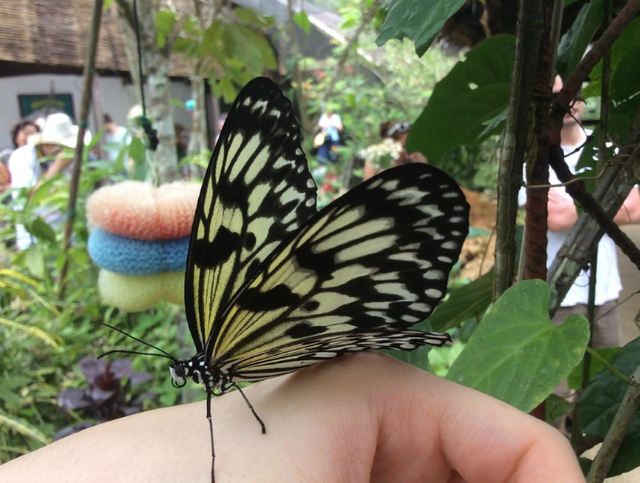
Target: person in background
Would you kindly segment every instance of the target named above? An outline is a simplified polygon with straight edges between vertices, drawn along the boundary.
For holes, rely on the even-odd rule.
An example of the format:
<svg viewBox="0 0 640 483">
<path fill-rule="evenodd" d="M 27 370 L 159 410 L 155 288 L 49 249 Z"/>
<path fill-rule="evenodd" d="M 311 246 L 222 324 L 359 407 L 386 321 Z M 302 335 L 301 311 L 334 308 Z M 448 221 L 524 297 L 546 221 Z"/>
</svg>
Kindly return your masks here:
<svg viewBox="0 0 640 483">
<path fill-rule="evenodd" d="M 73 160 L 72 155 L 62 148 L 75 148 L 78 130 L 78 126 L 73 125 L 71 119 L 65 113 L 55 113 L 46 118 L 41 132 L 33 134 L 28 138 L 27 143 L 14 151 L 9 159 L 9 169 L 11 176 L 11 187 L 16 189 L 12 193 L 15 210 L 20 211 L 24 209 L 24 205 L 16 199 L 20 196 L 19 188 L 35 188 L 42 178 L 49 179 L 67 169 Z M 23 225 L 16 224 L 16 243 L 18 250 L 25 250 L 35 241 Z M 52 224 L 58 223 L 59 213 L 51 211 L 41 213 L 44 219 Z M 41 168 L 41 164 L 48 159 L 52 160 L 45 171 Z M 91 140 L 90 133 L 85 139 L 85 143 Z"/>
<path fill-rule="evenodd" d="M 395 120 L 389 120 L 380 124 L 380 136 L 382 139 L 382 143 L 371 146 L 365 150 L 363 156 L 365 160 L 363 180 L 367 180 L 383 170 L 389 168 L 411 163 L 427 163 L 426 157 L 418 152 L 408 154 L 405 147 L 405 142 L 411 128 L 411 124 L 407 122 L 403 122 Z"/>
<path fill-rule="evenodd" d="M 11 132 L 11 135 L 14 149 L 18 149 L 18 148 L 26 145 L 29 137 L 34 134 L 40 132 L 40 128 L 38 126 L 35 122 L 31 120 L 25 119 L 15 125 Z"/>
<path fill-rule="evenodd" d="M 621 335 L 616 307 L 622 286 L 618 269 L 618 262 L 614 241 L 605 234 L 598 244 L 595 303 L 595 320 L 592 330 L 592 342 L 594 348 L 620 347 Z M 552 263 L 571 229 L 578 220 L 578 212 L 573 200 L 563 187 L 553 187 L 549 189 L 548 204 L 548 226 L 547 261 L 548 266 Z M 582 127 L 581 122 L 584 110 L 584 101 L 576 100 L 573 104 L 571 111 L 564 116 L 561 134 L 561 145 L 569 169 L 575 173 L 583 148 L 591 133 Z M 581 272 L 556 311 L 553 321 L 556 325 L 561 323 L 570 315 L 575 313 L 587 316 L 590 271 L 586 270 Z M 613 221 L 620 225 L 640 222 L 640 194 L 637 187 L 633 187 Z M 553 88 L 554 93 L 560 92 L 563 85 L 561 78 L 557 75 Z M 554 171 L 550 169 L 549 178 L 550 185 L 560 183 Z M 520 205 L 524 204 L 526 196 L 524 189 L 520 193 Z"/>
<path fill-rule="evenodd" d="M 336 156 L 333 148 L 338 145 L 340 141 L 340 137 L 343 130 L 343 126 L 341 118 L 334 110 L 331 106 L 327 111 L 320 116 L 318 123 L 320 134 L 324 136 L 323 143 L 318 143 L 317 150 L 317 155 L 320 163 L 334 163 L 336 160 Z"/>
<path fill-rule="evenodd" d="M 129 142 L 128 130 L 126 127 L 117 125 L 113 120 L 109 114 L 104 114 L 104 122 L 105 132 L 103 136 L 105 156 L 108 161 L 116 162 L 121 151 Z"/>
<path fill-rule="evenodd" d="M 6 190 L 10 185 L 11 179 L 11 175 L 7 165 L 13 151 L 27 144 L 28 137 L 40 131 L 38 126 L 33 120 L 25 119 L 15 125 L 11 131 L 11 136 L 13 147 L 12 149 L 5 149 L 0 154 L 0 193 Z"/>
</svg>

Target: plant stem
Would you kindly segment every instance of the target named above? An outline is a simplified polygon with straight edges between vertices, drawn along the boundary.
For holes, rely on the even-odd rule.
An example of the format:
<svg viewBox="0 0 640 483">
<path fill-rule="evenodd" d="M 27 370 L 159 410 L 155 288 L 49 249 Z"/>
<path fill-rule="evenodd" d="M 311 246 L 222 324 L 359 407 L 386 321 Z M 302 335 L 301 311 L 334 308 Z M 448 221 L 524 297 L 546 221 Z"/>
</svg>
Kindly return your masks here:
<svg viewBox="0 0 640 483">
<path fill-rule="evenodd" d="M 103 0 L 95 0 L 90 34 L 85 62 L 83 84 L 83 92 L 81 104 L 80 118 L 78 123 L 79 127 L 74 155 L 73 168 L 70 184 L 69 198 L 67 210 L 67 216 L 64 230 L 63 245 L 64 262 L 57 281 L 59 288 L 59 296 L 62 300 L 65 294 L 69 264 L 68 252 L 71 245 L 73 226 L 76 216 L 76 208 L 79 184 L 82 167 L 83 155 L 85 146 L 84 138 L 87 127 L 91 106 L 93 79 L 95 71 L 95 64 L 103 5 Z"/>
<path fill-rule="evenodd" d="M 629 384 L 619 408 L 617 410 L 612 423 L 600 449 L 597 454 L 587 476 L 587 483 L 598 483 L 603 482 L 606 477 L 630 425 L 640 405 L 640 366 L 638 366 L 630 378 Z"/>
<path fill-rule="evenodd" d="M 586 352 L 592 357 L 599 360 L 611 374 L 617 377 L 622 380 L 627 384 L 631 384 L 631 380 L 630 377 L 622 373 L 618 370 L 612 364 L 599 354 L 596 350 L 591 347 L 587 347 Z"/>
<path fill-rule="evenodd" d="M 518 206 L 517 197 L 520 188 L 523 169 L 522 164 L 530 130 L 531 101 L 538 62 L 539 48 L 542 36 L 541 22 L 543 9 L 542 3 L 538 0 L 522 0 L 519 5 L 516 39 L 516 51 L 512 77 L 512 83 L 507 112 L 504 145 L 499 164 L 498 202 L 495 273 L 493 298 L 496 299 L 511 285 L 514 278 L 515 246 L 515 224 Z"/>
</svg>

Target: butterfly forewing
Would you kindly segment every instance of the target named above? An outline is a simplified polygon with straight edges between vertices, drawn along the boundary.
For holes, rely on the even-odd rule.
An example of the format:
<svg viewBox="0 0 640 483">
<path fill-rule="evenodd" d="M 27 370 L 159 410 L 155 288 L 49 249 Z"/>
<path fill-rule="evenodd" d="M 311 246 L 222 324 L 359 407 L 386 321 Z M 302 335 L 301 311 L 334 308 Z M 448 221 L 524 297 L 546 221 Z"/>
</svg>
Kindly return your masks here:
<svg viewBox="0 0 640 483">
<path fill-rule="evenodd" d="M 307 167 L 305 157 L 299 143 L 300 133 L 290 103 L 269 79 L 259 78 L 250 82 L 238 96 L 226 120 L 205 176 L 193 223 L 185 281 L 185 305 L 190 328 L 198 352 L 203 351 L 207 340 L 218 337 L 218 321 L 234 295 L 257 274 L 258 268 L 284 239 L 294 234 L 304 222 L 316 212 L 316 188 Z"/>
<path fill-rule="evenodd" d="M 294 237 L 279 247 L 265 263 L 254 280 L 239 293 L 226 313 L 217 335 L 206 348 L 206 356 L 211 366 L 233 367 L 233 373 L 257 380 L 256 374 L 290 372 L 308 364 L 305 359 L 321 360 L 347 351 L 416 344 L 416 331 L 405 332 L 404 336 L 397 333 L 429 316 L 445 293 L 449 271 L 458 258 L 468 227 L 468 205 L 457 184 L 440 170 L 424 164 L 414 164 L 388 170 L 350 191 L 309 220 Z M 421 333 L 422 344 L 439 342 L 427 338 L 432 334 Z"/>
</svg>

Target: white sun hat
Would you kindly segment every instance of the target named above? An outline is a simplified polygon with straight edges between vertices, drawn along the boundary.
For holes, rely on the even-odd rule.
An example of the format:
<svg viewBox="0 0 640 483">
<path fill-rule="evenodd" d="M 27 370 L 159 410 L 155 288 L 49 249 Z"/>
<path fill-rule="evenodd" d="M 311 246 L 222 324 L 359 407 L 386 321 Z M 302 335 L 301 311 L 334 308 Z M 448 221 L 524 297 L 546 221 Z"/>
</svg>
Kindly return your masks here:
<svg viewBox="0 0 640 483">
<path fill-rule="evenodd" d="M 63 113 L 55 113 L 48 116 L 45 120 L 40 132 L 32 135 L 28 139 L 28 143 L 32 145 L 49 144 L 59 145 L 71 148 L 75 148 L 77 142 L 77 138 L 79 127 L 73 124 L 69 116 Z M 84 144 L 88 144 L 92 137 L 90 132 L 86 131 L 84 138 Z"/>
</svg>

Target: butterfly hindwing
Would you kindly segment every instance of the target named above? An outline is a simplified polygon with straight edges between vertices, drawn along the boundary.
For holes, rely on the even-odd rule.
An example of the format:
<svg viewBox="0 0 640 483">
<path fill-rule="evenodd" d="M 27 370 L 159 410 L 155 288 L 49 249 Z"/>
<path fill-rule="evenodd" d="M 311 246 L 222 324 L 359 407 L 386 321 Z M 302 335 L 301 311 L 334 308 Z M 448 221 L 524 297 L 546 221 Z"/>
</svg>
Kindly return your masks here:
<svg viewBox="0 0 640 483">
<path fill-rule="evenodd" d="M 363 333 L 357 332 L 351 332 L 313 337 L 298 341 L 292 341 L 288 344 L 281 346 L 277 346 L 268 351 L 241 359 L 233 365 L 232 373 L 235 381 L 258 381 L 268 378 L 286 374 L 291 372 L 338 356 L 345 353 L 366 350 L 381 350 L 385 349 L 406 350 L 412 350 L 425 345 L 441 346 L 452 340 L 448 334 L 436 334 L 415 330 L 409 330 L 398 328 L 389 330 L 382 330 Z"/>
<path fill-rule="evenodd" d="M 274 83 L 263 77 L 250 82 L 238 96 L 226 120 L 205 176 L 195 215 L 191 236 L 185 282 L 185 303 L 190 330 L 199 353 L 203 351 L 207 340 L 217 337 L 218 325 L 222 313 L 242 286 L 255 277 L 261 264 L 284 239 L 295 233 L 303 222 L 316 212 L 316 187 L 306 165 L 306 159 L 299 143 L 300 132 L 290 103 Z"/>
<path fill-rule="evenodd" d="M 294 237 L 279 247 L 263 265 L 255 279 L 239 293 L 226 313 L 217 335 L 206 347 L 206 358 L 211 366 L 234 366 L 233 372 L 253 380 L 256 372 L 289 373 L 306 364 L 304 360 L 329 358 L 318 354 L 335 354 L 393 343 L 402 344 L 402 336 L 393 334 L 427 318 L 445 294 L 449 271 L 458 258 L 468 227 L 468 205 L 457 184 L 443 172 L 424 164 L 413 164 L 388 170 L 351 190 L 310 219 Z M 425 339 L 429 335 L 421 332 L 423 343 L 439 343 Z M 415 336 L 406 334 L 407 340 L 415 340 Z"/>
</svg>

